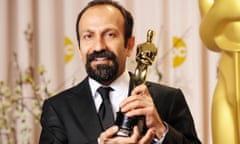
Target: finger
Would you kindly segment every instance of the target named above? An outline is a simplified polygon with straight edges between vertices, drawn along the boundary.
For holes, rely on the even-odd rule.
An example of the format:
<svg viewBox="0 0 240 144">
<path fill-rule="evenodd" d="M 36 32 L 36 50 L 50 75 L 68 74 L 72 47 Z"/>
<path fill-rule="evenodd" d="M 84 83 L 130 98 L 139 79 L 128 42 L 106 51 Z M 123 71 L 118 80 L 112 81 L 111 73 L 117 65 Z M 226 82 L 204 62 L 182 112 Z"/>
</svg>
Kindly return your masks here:
<svg viewBox="0 0 240 144">
<path fill-rule="evenodd" d="M 155 135 L 153 130 L 151 129 L 149 129 L 145 135 L 140 139 L 139 144 L 150 144 L 152 141 L 154 137 L 154 135 Z"/>
<path fill-rule="evenodd" d="M 148 112 L 149 111 L 145 108 L 137 108 L 139 109 L 134 109 L 125 113 L 125 114 L 127 117 L 140 116 L 146 116 Z"/>
<path fill-rule="evenodd" d="M 122 108 L 129 104 L 130 103 L 131 103 L 138 100 L 140 97 L 135 95 L 131 95 L 133 96 L 130 96 L 123 100 L 120 104 L 120 108 Z"/>
<path fill-rule="evenodd" d="M 144 84 L 140 84 L 142 85 L 137 86 L 132 90 L 131 95 L 134 95 L 143 94 L 149 91 L 148 90 L 148 89 L 146 85 Z"/>
<path fill-rule="evenodd" d="M 152 101 L 152 99 L 149 93 L 145 94 L 144 94 L 140 93 L 142 94 L 132 95 L 130 96 L 125 99 L 120 103 L 120 107 L 123 107 L 128 104 L 133 102 L 134 101 L 139 101 L 137 100 L 144 101 L 148 100 L 149 102 L 149 100 Z"/>
<path fill-rule="evenodd" d="M 134 144 L 138 143 L 138 141 L 140 137 L 140 133 L 137 126 L 136 125 L 133 129 L 133 132 L 131 136 L 129 137 L 125 137 L 119 136 L 111 138 L 108 139 L 104 141 L 104 144 Z"/>
<path fill-rule="evenodd" d="M 118 131 L 119 130 L 118 126 L 115 125 L 109 128 L 104 132 L 105 134 L 104 133 L 105 137 L 109 138 L 114 136 Z"/>
<path fill-rule="evenodd" d="M 136 98 L 134 98 L 134 100 L 127 102 L 129 103 L 123 103 L 125 104 L 120 107 L 120 108 L 123 113 L 133 112 L 131 111 L 136 110 L 138 110 L 139 109 L 144 111 L 138 114 L 144 114 L 148 111 L 151 112 L 151 111 L 154 107 L 154 103 L 153 103 L 151 98 L 146 97 L 142 97 L 136 96 Z"/>
<path fill-rule="evenodd" d="M 113 137 L 117 132 L 119 129 L 117 126 L 113 126 L 109 128 L 105 131 L 100 134 L 100 139 L 99 137 L 100 143 L 101 144 L 102 144 L 107 142 L 109 138 Z"/>
<path fill-rule="evenodd" d="M 120 107 L 123 107 L 129 103 L 132 103 L 130 102 L 135 101 L 139 99 L 139 98 L 143 99 L 147 97 L 150 97 L 150 94 L 147 87 L 143 84 L 139 86 L 138 86 L 135 88 L 133 90 L 131 94 L 131 96 L 130 96 L 125 99 L 120 103 Z"/>
<path fill-rule="evenodd" d="M 133 130 L 133 134 L 131 135 L 132 139 L 137 140 L 140 138 L 140 132 L 137 126 L 134 126 Z"/>
<path fill-rule="evenodd" d="M 127 112 L 133 110 L 133 109 L 144 108 L 146 105 L 144 100 L 140 98 L 136 99 L 132 101 L 127 103 L 121 107 L 121 111 L 123 112 Z"/>
</svg>

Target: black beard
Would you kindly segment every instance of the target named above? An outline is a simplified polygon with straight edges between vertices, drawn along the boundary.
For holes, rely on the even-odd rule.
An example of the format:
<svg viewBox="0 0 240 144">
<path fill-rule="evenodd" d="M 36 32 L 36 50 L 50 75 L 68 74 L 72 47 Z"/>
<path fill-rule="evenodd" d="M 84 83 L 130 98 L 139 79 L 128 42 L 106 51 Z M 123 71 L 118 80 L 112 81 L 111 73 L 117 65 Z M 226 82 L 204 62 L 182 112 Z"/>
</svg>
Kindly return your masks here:
<svg viewBox="0 0 240 144">
<path fill-rule="evenodd" d="M 85 66 L 87 71 L 88 75 L 89 76 L 100 83 L 104 83 L 111 82 L 116 79 L 117 74 L 118 70 L 118 66 L 119 67 L 117 62 L 116 57 L 112 52 L 104 50 L 105 51 L 95 52 L 87 56 L 87 61 Z M 112 60 L 113 64 L 110 65 L 106 64 L 100 64 L 96 66 L 96 68 L 91 67 L 91 61 L 98 57 L 106 57 L 107 59 Z"/>
</svg>

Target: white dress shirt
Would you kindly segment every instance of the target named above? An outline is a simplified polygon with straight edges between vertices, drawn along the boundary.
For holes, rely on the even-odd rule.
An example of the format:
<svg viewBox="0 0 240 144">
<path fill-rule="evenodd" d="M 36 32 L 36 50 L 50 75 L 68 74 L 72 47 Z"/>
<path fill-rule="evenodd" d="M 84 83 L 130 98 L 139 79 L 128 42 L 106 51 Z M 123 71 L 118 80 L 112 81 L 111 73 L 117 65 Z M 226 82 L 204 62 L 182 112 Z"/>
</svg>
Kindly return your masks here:
<svg viewBox="0 0 240 144">
<path fill-rule="evenodd" d="M 127 71 L 126 71 L 112 83 L 109 85 L 107 86 L 110 87 L 114 90 L 112 91 L 110 91 L 109 96 L 112 106 L 114 115 L 115 120 L 116 118 L 116 112 L 120 111 L 119 110 L 119 106 L 122 101 L 126 98 L 128 97 L 129 84 L 130 78 L 130 77 Z M 92 94 L 95 104 L 97 112 L 99 111 L 100 106 L 102 102 L 102 99 L 100 95 L 97 91 L 98 88 L 102 86 L 103 85 L 99 83 L 91 78 L 89 78 L 89 82 Z"/>
</svg>

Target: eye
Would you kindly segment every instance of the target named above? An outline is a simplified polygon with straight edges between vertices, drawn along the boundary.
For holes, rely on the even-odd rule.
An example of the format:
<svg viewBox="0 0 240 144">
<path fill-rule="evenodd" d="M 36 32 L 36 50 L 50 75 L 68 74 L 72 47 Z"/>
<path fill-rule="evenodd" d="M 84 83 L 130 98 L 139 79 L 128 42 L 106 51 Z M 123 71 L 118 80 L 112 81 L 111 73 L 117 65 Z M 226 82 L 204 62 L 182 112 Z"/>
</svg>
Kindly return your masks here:
<svg viewBox="0 0 240 144">
<path fill-rule="evenodd" d="M 115 38 L 116 37 L 116 33 L 112 31 L 107 32 L 105 35 L 107 38 Z"/>
<path fill-rule="evenodd" d="M 83 34 L 82 37 L 83 40 L 91 40 L 93 37 L 94 36 L 90 33 L 85 33 L 87 34 Z"/>
</svg>

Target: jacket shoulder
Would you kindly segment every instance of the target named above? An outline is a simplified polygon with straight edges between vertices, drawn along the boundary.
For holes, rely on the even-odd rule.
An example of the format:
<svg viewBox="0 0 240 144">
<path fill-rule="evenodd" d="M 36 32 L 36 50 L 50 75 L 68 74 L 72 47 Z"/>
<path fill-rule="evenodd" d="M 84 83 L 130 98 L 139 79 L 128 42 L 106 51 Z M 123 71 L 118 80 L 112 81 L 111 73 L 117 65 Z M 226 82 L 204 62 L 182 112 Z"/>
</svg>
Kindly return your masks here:
<svg viewBox="0 0 240 144">
<path fill-rule="evenodd" d="M 153 82 L 148 82 L 150 81 L 146 82 L 146 84 L 148 87 L 151 93 L 152 92 L 161 92 L 163 94 L 168 94 L 173 93 L 178 91 L 182 91 L 178 88 L 172 87 L 165 85 Z"/>
<path fill-rule="evenodd" d="M 76 96 L 84 92 L 85 92 L 90 89 L 88 83 L 87 79 L 86 79 L 82 81 L 76 85 L 62 91 L 58 93 L 47 99 L 47 100 L 51 102 L 64 101 L 69 98 Z"/>
</svg>

